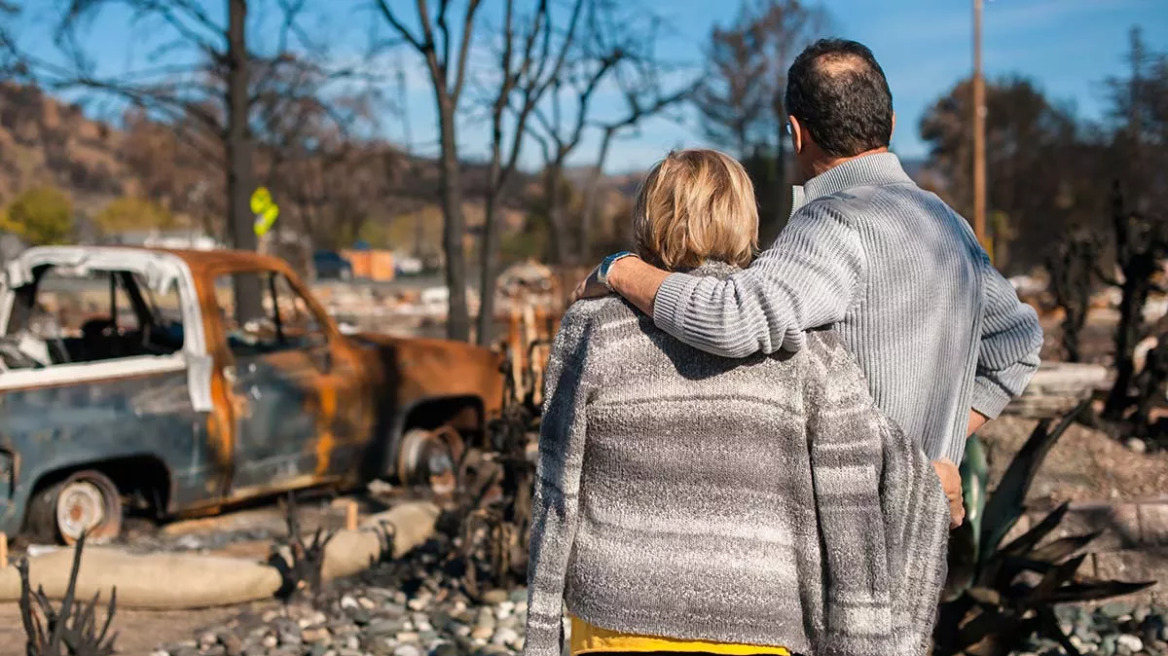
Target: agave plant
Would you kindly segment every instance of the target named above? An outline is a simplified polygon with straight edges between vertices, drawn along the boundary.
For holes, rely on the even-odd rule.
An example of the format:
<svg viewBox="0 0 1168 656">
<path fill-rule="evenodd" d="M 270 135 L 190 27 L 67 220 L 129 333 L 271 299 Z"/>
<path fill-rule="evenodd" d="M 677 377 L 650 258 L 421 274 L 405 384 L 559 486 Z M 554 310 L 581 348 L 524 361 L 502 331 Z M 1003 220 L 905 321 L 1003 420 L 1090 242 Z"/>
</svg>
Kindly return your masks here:
<svg viewBox="0 0 1168 656">
<path fill-rule="evenodd" d="M 1058 642 L 1069 656 L 1080 655 L 1060 626 L 1053 608 L 1060 603 L 1094 601 L 1135 592 L 1151 587 L 1155 582 L 1100 581 L 1077 573 L 1087 556 L 1079 553 L 1101 533 L 1097 533 L 1046 540 L 1065 517 L 1069 505 L 1063 504 L 1018 538 L 1001 545 L 1024 512 L 1024 502 L 1035 475 L 1051 447 L 1089 404 L 1086 400 L 1051 428 L 1051 420 L 1042 420 L 1013 460 L 993 494 L 986 495 L 987 468 L 984 448 L 976 435 L 969 440 L 961 469 L 967 513 L 966 522 L 950 536 L 949 576 L 943 596 L 935 633 L 934 655 L 1004 656 L 1021 647 L 1024 640 L 1036 634 Z"/>
</svg>

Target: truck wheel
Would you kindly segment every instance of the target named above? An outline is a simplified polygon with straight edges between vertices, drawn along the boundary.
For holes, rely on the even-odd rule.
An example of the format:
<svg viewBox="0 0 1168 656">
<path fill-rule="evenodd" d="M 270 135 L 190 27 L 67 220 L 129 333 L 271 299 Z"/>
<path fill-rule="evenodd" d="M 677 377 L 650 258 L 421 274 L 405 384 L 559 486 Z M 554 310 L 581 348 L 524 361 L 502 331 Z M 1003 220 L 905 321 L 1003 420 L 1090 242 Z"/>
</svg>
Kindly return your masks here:
<svg viewBox="0 0 1168 656">
<path fill-rule="evenodd" d="M 442 495 L 452 493 L 455 488 L 455 469 L 462 453 L 463 443 L 457 431 L 447 425 L 433 431 L 421 429 L 412 429 L 406 432 L 400 444 L 397 462 L 397 474 L 400 484 L 411 487 L 427 487 L 436 494 Z"/>
<path fill-rule="evenodd" d="M 35 537 L 41 539 L 58 540 L 68 545 L 75 544 L 85 531 L 89 532 L 88 542 L 93 543 L 107 542 L 119 536 L 122 520 L 122 503 L 116 486 L 106 475 L 94 470 L 84 470 L 72 474 L 64 480 L 43 489 L 36 494 L 29 512 L 29 524 Z"/>
</svg>

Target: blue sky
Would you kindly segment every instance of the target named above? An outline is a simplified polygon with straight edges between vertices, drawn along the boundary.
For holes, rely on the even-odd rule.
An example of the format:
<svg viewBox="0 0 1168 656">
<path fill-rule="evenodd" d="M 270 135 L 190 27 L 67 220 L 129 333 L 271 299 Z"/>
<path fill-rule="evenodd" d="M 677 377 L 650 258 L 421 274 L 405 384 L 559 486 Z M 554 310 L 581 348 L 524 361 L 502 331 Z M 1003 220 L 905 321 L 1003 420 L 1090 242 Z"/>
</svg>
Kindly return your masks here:
<svg viewBox="0 0 1168 656">
<path fill-rule="evenodd" d="M 1168 0 L 986 0 L 984 30 L 984 63 L 989 77 L 1018 74 L 1031 78 L 1054 100 L 1070 104 L 1082 118 L 1096 119 L 1102 116 L 1102 82 L 1109 75 L 1122 74 L 1130 27 L 1140 25 L 1151 49 L 1168 51 Z M 830 16 L 830 34 L 862 41 L 872 49 L 889 76 L 899 127 L 893 139 L 893 148 L 906 157 L 924 157 L 927 148 L 919 139 L 918 124 L 925 109 L 972 69 L 970 0 L 826 0 L 823 4 Z M 735 0 L 639 0 L 643 6 L 665 17 L 667 27 L 658 46 L 661 57 L 684 67 L 699 67 L 711 27 L 731 21 L 738 9 Z M 696 120 L 687 112 L 682 121 L 654 119 L 615 143 L 606 168 L 614 172 L 644 169 L 672 147 L 704 145 Z M 91 27 L 86 45 L 94 53 L 100 70 L 110 73 L 143 66 L 155 55 L 151 37 L 131 30 L 127 13 L 115 10 L 102 15 Z M 355 56 L 377 23 L 365 0 L 317 0 L 312 10 L 311 27 L 329 43 L 337 57 Z M 431 94 L 420 60 L 407 51 L 400 56 L 407 73 L 407 107 L 415 152 L 432 153 L 436 146 L 436 128 Z M 469 115 L 462 119 L 460 140 L 465 156 L 482 156 L 486 147 L 486 130 Z M 26 0 L 25 7 L 33 7 L 26 18 L 25 47 L 45 37 L 43 0 Z M 401 116 L 385 115 L 381 129 L 391 140 L 404 141 Z M 581 148 L 576 163 L 592 162 L 596 143 L 590 138 Z M 536 164 L 535 152 L 525 152 L 523 161 L 527 169 Z M 408 14 L 414 3 L 403 0 L 390 0 Z M 218 0 L 204 0 L 213 13 L 225 3 Z M 601 96 L 601 103 L 611 103 L 616 112 L 614 96 Z M 389 66 L 399 60 L 395 55 L 385 60 Z"/>
</svg>

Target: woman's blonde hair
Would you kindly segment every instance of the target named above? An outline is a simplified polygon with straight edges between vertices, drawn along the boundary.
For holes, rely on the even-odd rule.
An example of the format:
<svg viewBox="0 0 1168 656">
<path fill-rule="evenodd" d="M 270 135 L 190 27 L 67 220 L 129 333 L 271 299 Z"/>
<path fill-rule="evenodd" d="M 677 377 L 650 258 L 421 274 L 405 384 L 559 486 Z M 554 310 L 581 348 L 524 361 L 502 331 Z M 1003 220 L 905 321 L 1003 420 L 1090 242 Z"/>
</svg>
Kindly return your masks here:
<svg viewBox="0 0 1168 656">
<path fill-rule="evenodd" d="M 633 230 L 637 253 L 648 262 L 668 270 L 694 268 L 709 260 L 718 260 L 745 267 L 754 258 L 758 243 L 758 211 L 752 183 L 740 163 L 724 153 L 707 149 L 687 149 L 673 152 L 653 167 L 639 188 L 634 208 Z"/>
</svg>

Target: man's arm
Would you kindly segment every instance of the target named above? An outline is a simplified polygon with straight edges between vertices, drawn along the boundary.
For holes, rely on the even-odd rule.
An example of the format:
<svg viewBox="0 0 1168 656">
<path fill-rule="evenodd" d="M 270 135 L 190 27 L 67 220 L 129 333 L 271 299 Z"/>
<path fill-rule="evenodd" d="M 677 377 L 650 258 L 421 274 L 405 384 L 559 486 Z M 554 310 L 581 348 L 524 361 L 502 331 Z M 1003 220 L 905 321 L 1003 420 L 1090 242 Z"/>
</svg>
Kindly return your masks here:
<svg viewBox="0 0 1168 656">
<path fill-rule="evenodd" d="M 1035 309 L 1020 301 L 1014 288 L 987 260 L 983 264 L 982 277 L 985 308 L 971 409 L 988 420 L 996 419 L 1011 399 L 1022 394 L 1040 364 L 1039 354 L 1043 343 L 1043 334 Z M 954 445 L 962 450 L 964 445 Z"/>
<path fill-rule="evenodd" d="M 621 259 L 612 266 L 607 279 L 614 290 L 654 318 L 656 325 L 693 347 L 718 355 L 739 358 L 758 352 L 771 353 L 779 349 L 796 350 L 803 344 L 803 331 L 841 320 L 851 304 L 863 275 L 864 259 L 858 235 L 829 200 L 810 204 L 797 212 L 771 248 L 762 253 L 749 268 L 724 280 L 677 273 L 669 274 L 634 258 Z"/>
</svg>

